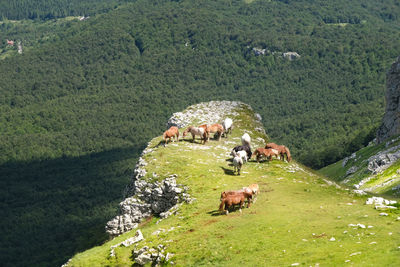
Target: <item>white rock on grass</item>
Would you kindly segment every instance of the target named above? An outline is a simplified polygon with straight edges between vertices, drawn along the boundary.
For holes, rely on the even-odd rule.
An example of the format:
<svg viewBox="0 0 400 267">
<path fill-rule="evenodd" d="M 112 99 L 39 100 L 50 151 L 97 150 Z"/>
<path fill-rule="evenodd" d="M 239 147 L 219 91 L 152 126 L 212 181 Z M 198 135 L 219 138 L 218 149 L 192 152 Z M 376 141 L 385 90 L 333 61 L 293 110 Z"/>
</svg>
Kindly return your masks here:
<svg viewBox="0 0 400 267">
<path fill-rule="evenodd" d="M 388 216 L 388 214 L 387 213 L 383 213 L 383 212 L 378 215 L 383 216 Z"/>
<path fill-rule="evenodd" d="M 349 255 L 350 257 L 358 255 L 361 255 L 363 253 L 359 252 L 355 252 Z"/>
</svg>

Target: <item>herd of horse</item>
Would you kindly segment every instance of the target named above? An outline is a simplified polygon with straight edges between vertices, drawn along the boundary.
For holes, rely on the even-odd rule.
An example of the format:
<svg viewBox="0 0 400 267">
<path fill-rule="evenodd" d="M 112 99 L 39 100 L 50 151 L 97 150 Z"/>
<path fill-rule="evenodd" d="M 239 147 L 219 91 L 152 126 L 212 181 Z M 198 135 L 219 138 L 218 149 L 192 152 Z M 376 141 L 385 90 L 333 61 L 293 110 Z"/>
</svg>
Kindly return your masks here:
<svg viewBox="0 0 400 267">
<path fill-rule="evenodd" d="M 242 145 L 238 145 L 232 149 L 231 154 L 233 156 L 232 163 L 234 167 L 233 175 L 237 172 L 238 176 L 243 165 L 252 158 L 255 158 L 258 163 L 264 158 L 269 161 L 271 161 L 273 157 L 289 162 L 292 160 L 290 152 L 286 146 L 273 143 L 267 143 L 265 147 L 257 148 L 253 153 L 251 150 L 251 138 L 247 132 L 241 138 Z M 192 136 L 192 142 L 195 142 L 196 136 L 199 136 L 202 144 L 204 144 L 210 140 L 210 135 L 214 133 L 214 137 L 220 141 L 222 136 L 227 137 L 232 132 L 233 126 L 233 120 L 227 117 L 221 124 L 205 124 L 198 126 L 190 126 L 183 131 L 183 139 L 190 133 Z M 232 191 L 225 191 L 221 193 L 221 203 L 218 209 L 222 212 L 229 213 L 229 209 L 239 204 L 239 210 L 241 213 L 241 208 L 244 206 L 246 199 L 248 204 L 247 207 L 250 207 L 250 203 L 255 202 L 255 198 L 259 192 L 259 188 L 256 183 L 238 190 Z M 163 133 L 164 146 L 170 142 L 179 141 L 179 137 L 180 135 L 178 127 L 172 126 Z"/>
</svg>

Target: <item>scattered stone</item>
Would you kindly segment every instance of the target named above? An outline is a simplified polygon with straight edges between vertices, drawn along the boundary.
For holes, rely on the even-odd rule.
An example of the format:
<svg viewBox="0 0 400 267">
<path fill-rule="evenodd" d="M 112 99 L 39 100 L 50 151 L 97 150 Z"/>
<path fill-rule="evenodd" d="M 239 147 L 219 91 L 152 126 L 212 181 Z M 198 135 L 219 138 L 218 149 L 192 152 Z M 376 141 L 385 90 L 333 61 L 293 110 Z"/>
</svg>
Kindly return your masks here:
<svg viewBox="0 0 400 267">
<path fill-rule="evenodd" d="M 370 197 L 366 202 L 366 204 L 369 205 L 375 204 L 375 209 L 379 210 L 396 209 L 398 208 L 394 206 L 389 206 L 392 204 L 396 204 L 397 202 L 398 201 L 391 200 L 387 200 L 381 197 Z"/>
<path fill-rule="evenodd" d="M 115 255 L 115 248 L 122 245 L 126 247 L 127 247 L 144 239 L 143 235 L 140 230 L 137 230 L 135 236 L 125 240 L 125 241 L 119 243 L 110 247 L 110 257 L 114 257 Z"/>
<path fill-rule="evenodd" d="M 357 189 L 356 189 L 352 191 L 354 192 L 352 193 L 356 193 L 355 194 L 360 196 L 364 195 L 368 195 L 367 194 L 365 191 Z"/>
<path fill-rule="evenodd" d="M 210 101 L 193 105 L 189 107 L 185 110 L 181 112 L 174 113 L 167 123 L 167 128 L 174 126 L 181 128 L 188 126 L 195 120 L 198 124 L 207 124 L 221 122 L 228 116 L 236 116 L 239 114 L 233 110 L 244 106 L 250 109 L 252 108 L 248 105 L 237 101 Z"/>
<path fill-rule="evenodd" d="M 335 241 L 337 240 L 333 237 L 332 237 L 328 240 L 331 241 Z"/>
<path fill-rule="evenodd" d="M 388 214 L 386 213 L 381 213 L 378 215 L 383 216 L 388 216 Z"/>
<path fill-rule="evenodd" d="M 371 244 L 369 245 L 376 244 L 378 243 L 374 241 L 368 244 Z"/>
<path fill-rule="evenodd" d="M 358 167 L 357 166 L 353 166 L 351 167 L 347 170 L 345 175 L 347 176 L 354 173 L 358 170 Z"/>
<path fill-rule="evenodd" d="M 349 255 L 350 257 L 358 255 L 359 255 L 363 254 L 360 252 L 357 252 L 353 253 Z"/>
<path fill-rule="evenodd" d="M 352 155 L 343 159 L 342 163 L 342 167 L 346 167 L 345 166 L 350 159 L 354 159 L 356 157 L 356 153 L 353 153 Z"/>
<path fill-rule="evenodd" d="M 299 263 L 295 263 L 291 264 L 291 266 L 299 266 L 301 264 Z"/>
</svg>

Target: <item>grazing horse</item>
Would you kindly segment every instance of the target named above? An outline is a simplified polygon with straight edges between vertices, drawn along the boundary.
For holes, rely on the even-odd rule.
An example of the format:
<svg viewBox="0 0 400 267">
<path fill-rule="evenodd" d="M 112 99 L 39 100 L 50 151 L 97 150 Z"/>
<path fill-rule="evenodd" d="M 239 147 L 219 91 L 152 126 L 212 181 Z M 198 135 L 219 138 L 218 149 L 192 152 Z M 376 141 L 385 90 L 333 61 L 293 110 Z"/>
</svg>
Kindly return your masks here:
<svg viewBox="0 0 400 267">
<path fill-rule="evenodd" d="M 238 156 L 242 159 L 243 163 L 246 163 L 248 159 L 247 154 L 247 152 L 243 150 L 237 151 L 237 152 L 234 150 L 232 150 L 231 155 L 234 157 Z"/>
<path fill-rule="evenodd" d="M 270 149 L 261 148 L 257 148 L 255 152 L 252 155 L 252 157 L 256 156 L 257 163 L 262 157 L 266 157 L 270 161 L 272 160 L 272 156 L 276 156 L 276 158 L 279 154 L 277 150 L 269 148 Z"/>
<path fill-rule="evenodd" d="M 240 175 L 240 171 L 243 164 L 243 162 L 242 158 L 238 155 L 237 155 L 233 158 L 234 174 L 237 170 L 238 175 Z"/>
<path fill-rule="evenodd" d="M 197 127 L 200 128 L 204 129 L 205 133 L 206 133 L 207 141 L 209 141 L 209 138 L 211 125 L 207 124 L 204 124 Z"/>
<path fill-rule="evenodd" d="M 176 126 L 172 126 L 167 130 L 165 131 L 163 135 L 164 143 L 166 144 L 168 143 L 167 138 L 171 143 L 171 138 L 173 143 L 175 137 L 178 142 L 179 140 L 179 131 L 177 127 Z"/>
<path fill-rule="evenodd" d="M 189 126 L 183 133 L 183 138 L 185 138 L 189 131 L 191 134 L 193 139 L 193 143 L 195 140 L 195 136 L 197 135 L 201 136 L 200 137 L 203 141 L 205 143 L 207 139 L 207 137 L 206 133 L 203 128 L 191 126 Z"/>
<path fill-rule="evenodd" d="M 251 147 L 250 141 L 251 143 L 251 139 L 249 135 L 250 134 L 244 133 L 246 134 L 243 134 L 242 138 L 241 136 L 242 145 L 249 145 L 247 146 Z"/>
<path fill-rule="evenodd" d="M 245 201 L 245 197 L 244 194 L 233 194 L 231 195 L 226 195 L 221 201 L 221 205 L 220 203 L 219 210 L 222 212 L 224 209 L 226 216 L 229 212 L 229 208 L 234 205 L 239 205 L 240 207 L 240 213 Z M 224 207 L 225 204 L 225 209 Z"/>
<path fill-rule="evenodd" d="M 248 203 L 248 208 L 250 207 L 250 203 L 252 199 L 254 193 L 253 192 L 250 188 L 246 187 L 243 187 L 243 189 L 234 191 L 225 191 L 221 193 L 220 201 L 221 199 L 221 201 L 225 198 L 230 195 L 241 194 L 243 194 L 246 199 L 247 199 Z"/>
<path fill-rule="evenodd" d="M 222 125 L 224 129 L 224 134 L 226 138 L 228 137 L 228 133 L 231 133 L 233 129 L 233 123 L 232 119 L 228 118 L 226 118 L 222 124 Z"/>
<path fill-rule="evenodd" d="M 247 155 L 247 158 L 250 159 L 252 155 L 252 152 L 250 146 L 246 145 L 241 145 L 243 146 L 238 146 L 234 147 L 232 151 L 233 151 L 237 152 L 242 150 L 246 151 Z"/>
<path fill-rule="evenodd" d="M 274 143 L 268 143 L 265 147 L 265 148 L 269 148 L 276 149 L 280 155 L 283 162 L 285 160 L 285 156 L 286 154 L 287 162 L 290 162 L 292 159 L 290 152 L 290 151 L 286 146 L 282 145 L 278 145 Z"/>
<path fill-rule="evenodd" d="M 218 135 L 218 141 L 222 140 L 221 139 L 222 134 L 223 136 L 224 131 L 224 127 L 220 124 L 212 124 L 211 126 L 210 124 L 209 131 L 211 133 L 217 133 Z"/>
<path fill-rule="evenodd" d="M 258 184 L 252 184 L 247 187 L 252 191 L 252 192 L 255 197 L 253 199 L 252 197 L 252 202 L 254 203 L 256 202 L 259 191 L 259 187 Z"/>
</svg>

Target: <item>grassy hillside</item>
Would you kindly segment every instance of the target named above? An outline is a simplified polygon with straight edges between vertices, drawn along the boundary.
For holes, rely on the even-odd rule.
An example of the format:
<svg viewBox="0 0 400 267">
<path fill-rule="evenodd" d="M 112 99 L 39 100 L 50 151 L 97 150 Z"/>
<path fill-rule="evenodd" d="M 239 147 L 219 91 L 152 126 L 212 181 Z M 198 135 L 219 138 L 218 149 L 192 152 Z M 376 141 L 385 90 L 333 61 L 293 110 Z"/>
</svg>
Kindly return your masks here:
<svg viewBox="0 0 400 267">
<path fill-rule="evenodd" d="M 357 184 L 364 180 L 367 181 L 361 185 L 360 189 L 373 193 L 389 195 L 395 195 L 399 196 L 399 190 L 391 190 L 400 184 L 400 179 L 398 171 L 400 167 L 400 161 L 397 161 L 389 167 L 381 172 L 375 174 L 368 170 L 368 159 L 381 152 L 394 149 L 388 153 L 395 153 L 398 149 L 397 147 L 400 143 L 399 137 L 393 137 L 380 144 L 374 144 L 372 143 L 368 146 L 354 153 L 350 159 L 344 159 L 339 161 L 331 165 L 324 167 L 319 171 L 331 179 L 345 184 L 350 186 Z M 346 160 L 346 162 L 343 167 L 343 160 Z M 352 167 L 355 170 L 349 172 Z"/>
<path fill-rule="evenodd" d="M 106 240 L 102 231 L 106 221 L 115 214 L 114 203 L 119 201 L 140 152 L 151 138 L 161 133 L 169 116 L 190 104 L 212 100 L 241 100 L 250 104 L 265 119 L 263 124 L 274 141 L 288 145 L 297 159 L 308 166 L 322 167 L 361 147 L 380 120 L 383 112 L 383 95 L 386 70 L 400 50 L 399 4 L 397 0 L 330 1 L 200 1 L 194 0 L 173 1 L 141 0 L 100 11 L 101 4 L 115 1 L 2 1 L 9 3 L 25 3 L 12 9 L 0 4 L 2 11 L 21 12 L 21 17 L 3 17 L 0 26 L 0 138 L 1 216 L 7 219 L 1 220 L 0 261 L 6 265 L 54 266 L 62 263 L 74 253 Z M 32 10 L 30 3 L 71 3 L 72 10 L 59 12 L 56 4 L 52 10 L 39 9 L 41 15 L 54 12 L 51 16 L 80 15 L 73 12 L 87 3 L 100 3 L 92 6 L 96 15 L 85 21 L 68 18 L 45 20 L 7 20 L 14 18 L 26 18 Z M 6 46 L 6 39 L 21 40 L 25 51 L 20 56 L 14 48 Z M 280 53 L 294 50 L 302 56 L 294 61 L 285 60 Z M 252 48 L 266 49 L 266 55 L 256 57 Z"/>
<path fill-rule="evenodd" d="M 146 246 L 156 248 L 161 244 L 166 246 L 166 252 L 175 254 L 170 260 L 179 266 L 199 266 L 203 265 L 234 266 L 243 264 L 261 266 L 289 266 L 293 264 L 312 266 L 316 265 L 333 266 L 341 266 L 347 264 L 374 266 L 395 266 L 400 264 L 400 229 L 399 212 L 395 211 L 384 217 L 368 205 L 364 205 L 366 197 L 357 197 L 346 189 L 330 185 L 322 177 L 296 162 L 288 163 L 276 160 L 259 163 L 251 161 L 244 165 L 241 176 L 232 175 L 233 168 L 228 160 L 230 149 L 240 142 L 240 136 L 245 132 L 249 132 L 252 137 L 254 148 L 263 145 L 262 138 L 267 138 L 254 130 L 253 112 L 242 108 L 234 119 L 236 126 L 233 136 L 220 142 L 212 140 L 206 145 L 185 140 L 165 146 L 157 146 L 162 137 L 154 138 L 149 145 L 154 151 L 145 155 L 147 175 L 145 179 L 150 180 L 155 172 L 161 179 L 170 174 L 178 174 L 177 182 L 190 186 L 190 196 L 197 198 L 193 204 L 184 204 L 175 215 L 163 220 L 157 224 L 158 218 L 153 217 L 138 226 L 146 239 L 129 247 L 120 246 L 115 249 L 115 257 L 110 257 L 110 247 L 135 235 L 135 230 L 122 235 L 102 245 L 78 254 L 70 261 L 69 266 L 129 266 L 133 265 L 132 252 Z M 220 192 L 229 189 L 239 189 L 252 183 L 260 184 L 261 193 L 254 204 L 240 214 L 238 210 L 232 212 L 228 215 L 221 215 L 217 210 Z M 365 225 L 365 229 L 348 225 L 357 223 Z"/>
</svg>

